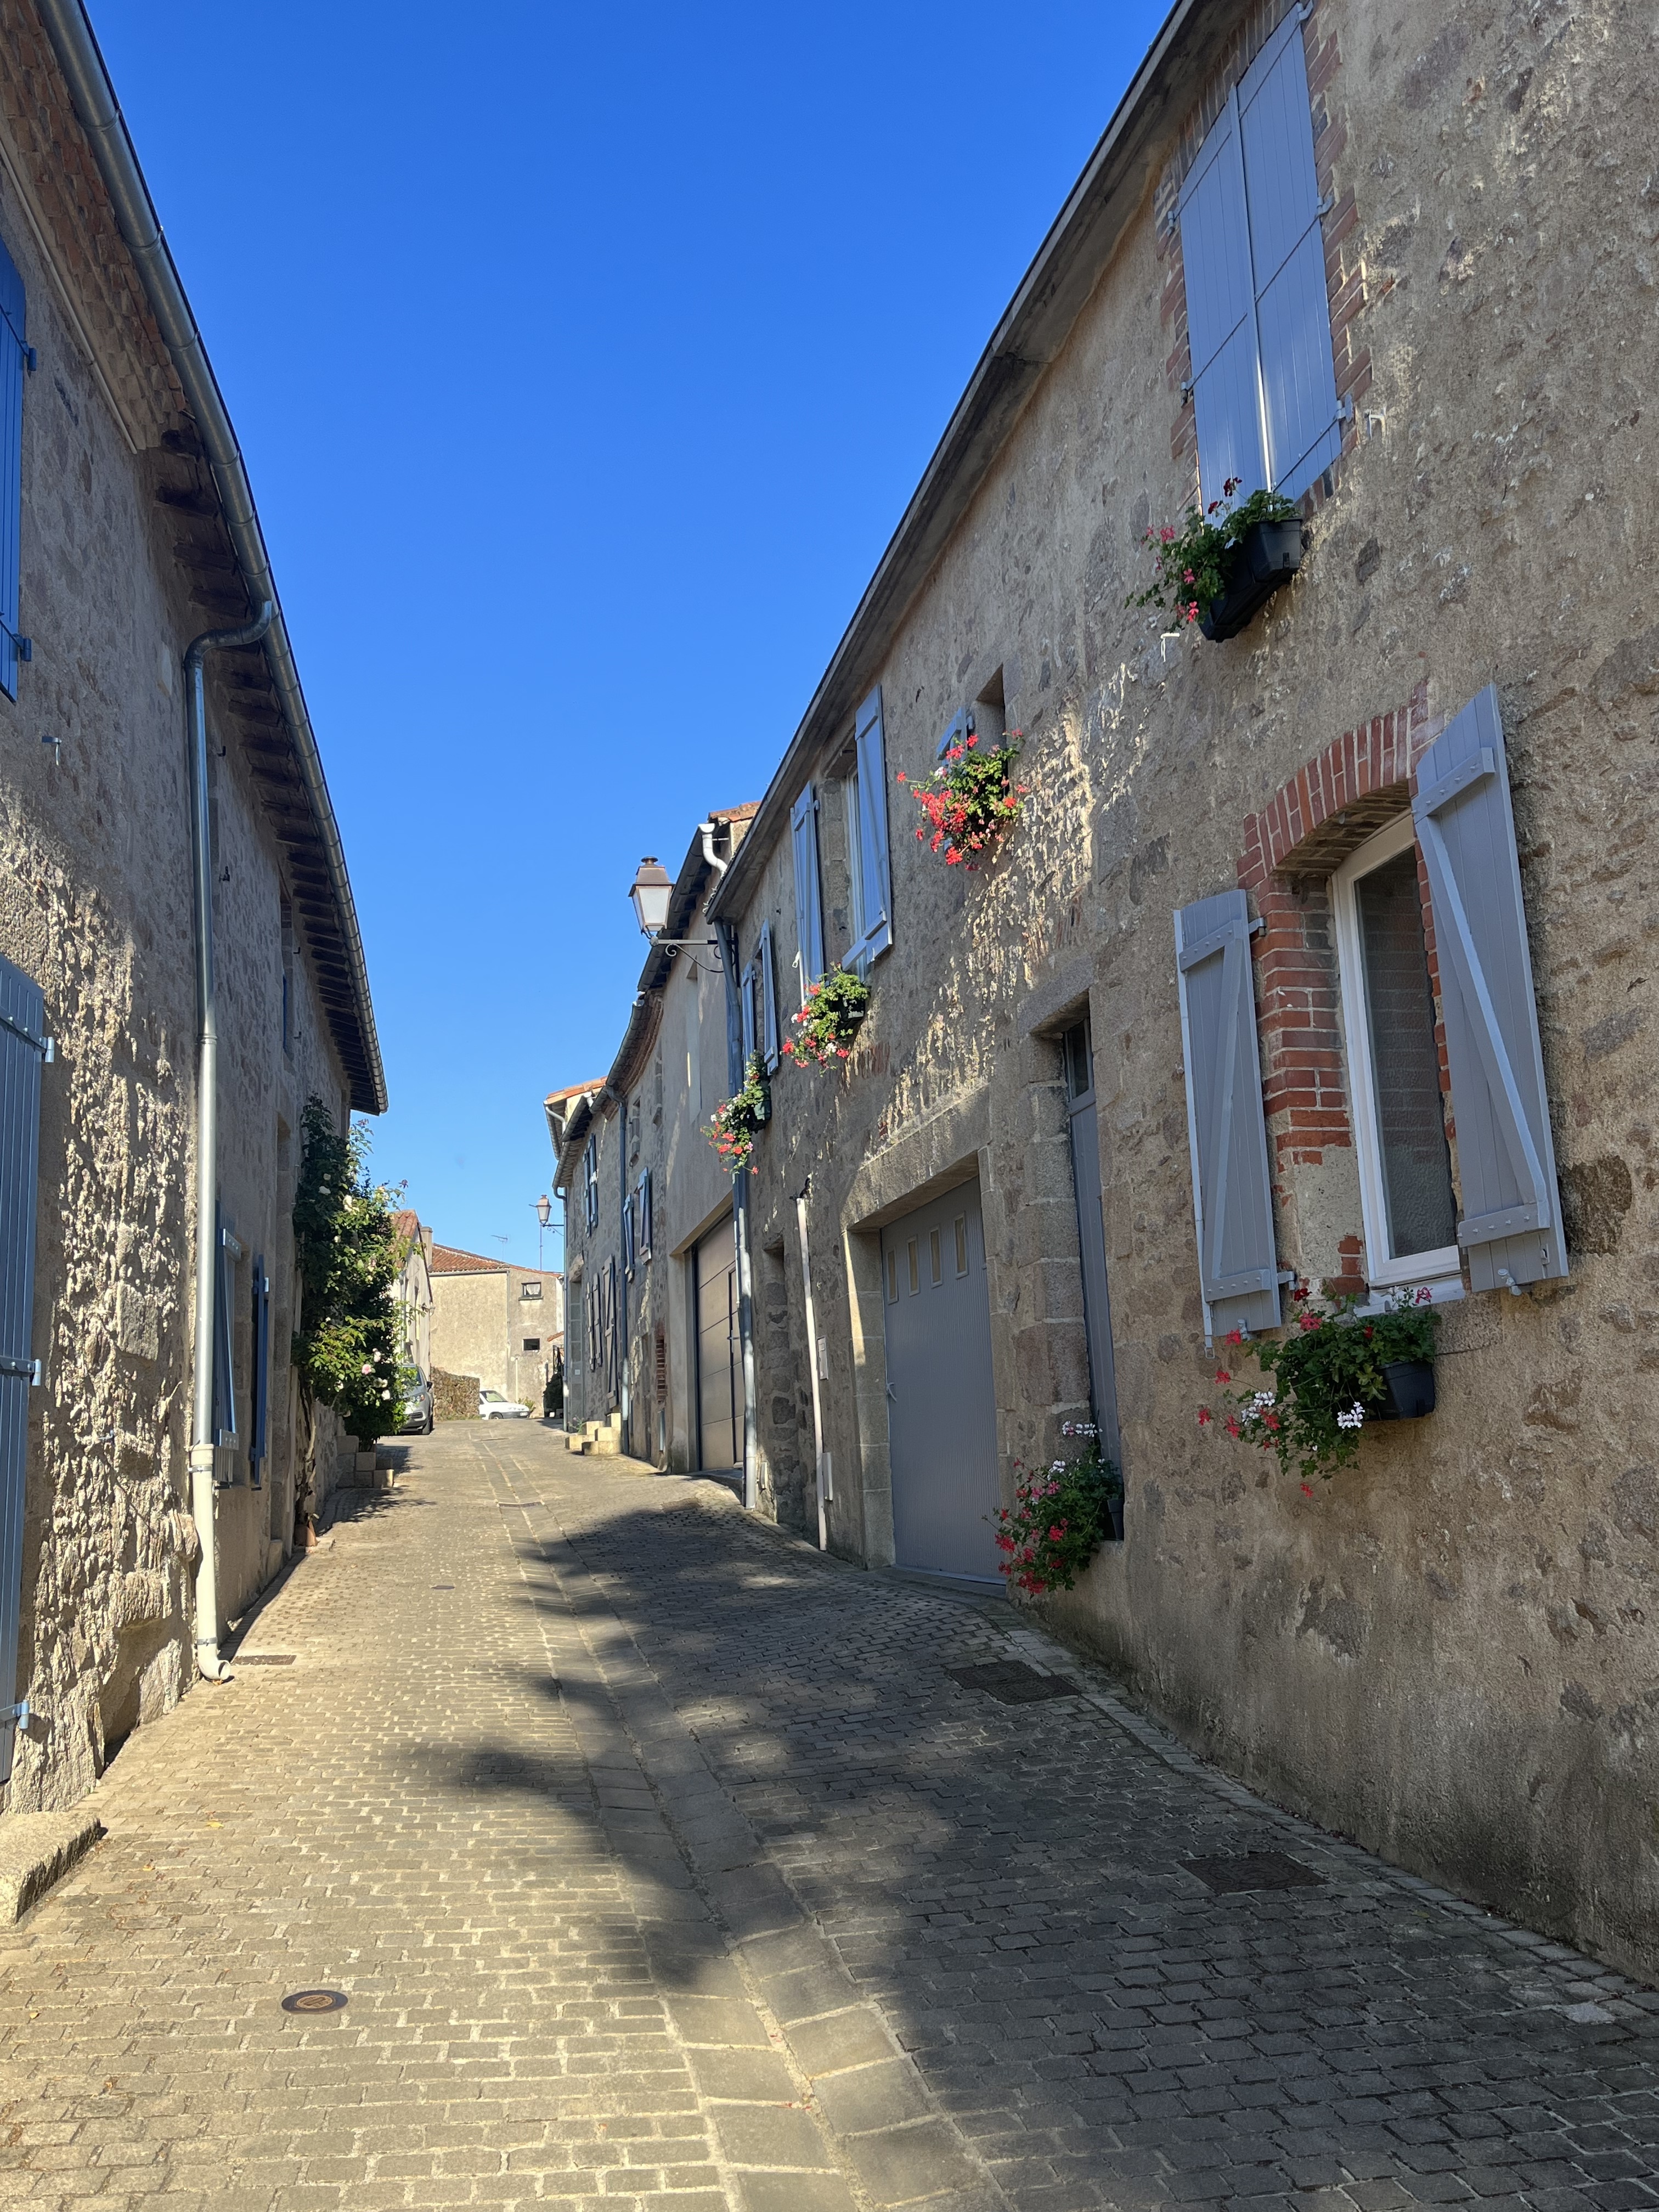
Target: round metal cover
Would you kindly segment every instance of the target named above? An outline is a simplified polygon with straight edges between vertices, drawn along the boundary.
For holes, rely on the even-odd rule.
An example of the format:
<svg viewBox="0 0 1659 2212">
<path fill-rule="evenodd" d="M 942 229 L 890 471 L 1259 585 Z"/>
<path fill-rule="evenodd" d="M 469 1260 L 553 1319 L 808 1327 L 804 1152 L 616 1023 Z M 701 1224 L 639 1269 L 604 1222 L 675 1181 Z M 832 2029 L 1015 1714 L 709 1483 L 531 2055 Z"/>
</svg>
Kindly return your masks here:
<svg viewBox="0 0 1659 2212">
<path fill-rule="evenodd" d="M 293 2014 L 321 2014 L 342 2011 L 349 2002 L 345 1993 L 335 1990 L 314 1989 L 290 1993 L 281 2000 L 282 2009 Z"/>
</svg>

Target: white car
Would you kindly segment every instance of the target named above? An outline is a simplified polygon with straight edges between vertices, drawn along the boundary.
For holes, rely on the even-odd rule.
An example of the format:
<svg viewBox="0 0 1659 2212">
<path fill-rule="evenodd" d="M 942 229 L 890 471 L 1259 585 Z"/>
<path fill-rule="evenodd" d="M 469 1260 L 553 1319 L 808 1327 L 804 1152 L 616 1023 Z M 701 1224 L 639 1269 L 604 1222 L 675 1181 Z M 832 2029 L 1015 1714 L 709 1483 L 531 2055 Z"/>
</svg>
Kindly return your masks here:
<svg viewBox="0 0 1659 2212">
<path fill-rule="evenodd" d="M 531 1408 L 524 1403 L 509 1400 L 495 1389 L 488 1387 L 480 1389 L 478 1411 L 479 1418 L 485 1419 L 498 1418 L 530 1418 Z"/>
</svg>

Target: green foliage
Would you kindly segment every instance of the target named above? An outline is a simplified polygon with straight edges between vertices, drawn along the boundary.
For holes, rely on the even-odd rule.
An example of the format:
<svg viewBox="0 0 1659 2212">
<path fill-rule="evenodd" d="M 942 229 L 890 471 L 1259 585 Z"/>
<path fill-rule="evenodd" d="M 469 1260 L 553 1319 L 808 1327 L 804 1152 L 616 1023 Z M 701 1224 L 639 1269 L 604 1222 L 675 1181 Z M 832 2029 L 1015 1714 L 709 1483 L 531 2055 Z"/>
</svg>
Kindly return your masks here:
<svg viewBox="0 0 1659 2212">
<path fill-rule="evenodd" d="M 998 1509 L 996 1544 L 1004 1555 L 1000 1570 L 1020 1591 L 1036 1595 L 1053 1589 L 1070 1589 L 1111 1528 L 1110 1507 L 1123 1493 L 1122 1480 L 1115 1464 L 1099 1453 L 1097 1429 L 1079 1423 L 1067 1432 L 1093 1440 L 1086 1452 L 1071 1460 L 1055 1459 L 1045 1472 L 1025 1474 L 1016 1461 L 1016 1504 Z"/>
<path fill-rule="evenodd" d="M 1188 509 L 1179 532 L 1170 526 L 1146 530 L 1144 541 L 1155 550 L 1157 573 L 1152 585 L 1125 599 L 1127 606 L 1158 605 L 1165 609 L 1175 629 L 1198 623 L 1206 610 L 1225 592 L 1241 538 L 1256 523 L 1293 520 L 1298 512 L 1293 503 L 1275 493 L 1260 489 L 1237 507 L 1230 505 L 1239 479 L 1228 479 L 1221 498 L 1212 501 L 1201 514 L 1196 506 Z"/>
<path fill-rule="evenodd" d="M 321 1098 L 311 1097 L 302 1118 L 302 1160 L 293 1216 L 301 1300 L 292 1357 L 312 1397 L 337 1411 L 347 1430 L 366 1447 L 398 1427 L 403 1417 L 403 1391 L 391 1291 L 404 1256 L 404 1241 L 393 1224 L 393 1192 L 371 1181 L 366 1168 L 370 1144 L 367 1124 L 358 1121 L 342 1134 Z"/>
<path fill-rule="evenodd" d="M 871 995 L 868 985 L 850 970 L 836 966 L 809 985 L 805 1004 L 791 1018 L 799 1034 L 784 1042 L 781 1052 L 800 1066 L 811 1062 L 821 1067 L 848 1058 L 858 1030 L 867 1012 Z"/>
<path fill-rule="evenodd" d="M 975 858 L 1004 833 L 1017 817 L 1030 787 L 1012 784 L 1010 771 L 1019 752 L 1021 732 L 1015 731 L 995 747 L 980 750 L 977 735 L 947 748 L 942 766 L 926 780 L 908 781 L 901 770 L 896 781 L 907 786 L 926 819 L 915 831 L 918 841 L 927 840 L 930 828 L 929 850 L 937 853 L 943 848 L 945 863 L 975 867 Z"/>
<path fill-rule="evenodd" d="M 1295 1460 L 1304 1479 L 1316 1472 L 1326 1479 L 1354 1460 L 1363 1427 L 1389 1400 L 1384 1368 L 1392 1363 L 1433 1361 L 1439 1318 L 1426 1291 L 1402 1291 L 1383 1310 L 1361 1314 L 1357 1295 L 1339 1297 L 1322 1313 L 1304 1304 L 1291 1333 L 1275 1341 L 1249 1341 L 1236 1329 L 1224 1340 L 1228 1346 L 1249 1349 L 1273 1387 L 1235 1393 L 1221 1425 L 1229 1436 L 1275 1453 L 1287 1473 Z M 1210 1425 L 1216 1417 L 1207 1406 L 1200 1409 L 1200 1425 Z M 1231 1382 L 1231 1372 L 1221 1367 L 1216 1381 Z M 1301 1287 L 1294 1294 L 1300 1304 L 1310 1295 Z"/>
<path fill-rule="evenodd" d="M 770 1118 L 770 1094 L 763 1059 L 755 1052 L 745 1065 L 744 1085 L 716 1110 L 706 1131 L 723 1163 L 735 1176 L 748 1166 L 757 1133 Z"/>
</svg>

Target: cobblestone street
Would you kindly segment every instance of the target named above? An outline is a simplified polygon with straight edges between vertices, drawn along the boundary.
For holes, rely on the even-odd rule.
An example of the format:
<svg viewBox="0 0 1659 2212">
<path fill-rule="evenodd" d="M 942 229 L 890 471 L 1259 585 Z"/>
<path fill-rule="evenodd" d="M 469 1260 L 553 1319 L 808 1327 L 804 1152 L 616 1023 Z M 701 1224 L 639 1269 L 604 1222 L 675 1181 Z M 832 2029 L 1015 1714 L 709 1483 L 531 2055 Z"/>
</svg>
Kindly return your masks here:
<svg viewBox="0 0 1659 2212">
<path fill-rule="evenodd" d="M 21 1927 L 0 1938 L 0 2199 L 32 2210 L 509 2205 L 823 2212 L 928 2201 L 942 2211 L 1249 2204 L 1347 2212 L 1468 2201 L 1550 2212 L 1659 2204 L 1659 1997 L 1291 1820 L 1197 1764 L 1003 1607 L 842 1567 L 746 1518 L 717 1486 L 570 1455 L 539 1425 L 457 1425 L 412 1443 L 396 1491 L 366 1494 L 249 1627 L 228 1687 L 203 1688 L 128 1743 L 97 1795 L 107 1839 Z M 948 1671 L 1014 1660 L 1064 1671 L 1079 1693 L 1007 1705 Z M 278 2000 L 313 1987 L 343 1992 L 339 2013 L 289 2014 Z"/>
</svg>

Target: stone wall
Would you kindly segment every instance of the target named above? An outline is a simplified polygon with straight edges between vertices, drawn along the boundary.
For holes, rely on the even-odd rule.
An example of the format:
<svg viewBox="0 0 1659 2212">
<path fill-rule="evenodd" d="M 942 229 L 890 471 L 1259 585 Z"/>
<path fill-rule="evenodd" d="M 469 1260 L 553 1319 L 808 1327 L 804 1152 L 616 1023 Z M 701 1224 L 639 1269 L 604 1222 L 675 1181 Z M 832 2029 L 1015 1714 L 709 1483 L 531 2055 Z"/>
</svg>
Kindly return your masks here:
<svg viewBox="0 0 1659 2212">
<path fill-rule="evenodd" d="M 1244 50 L 1283 10 L 1215 18 L 1217 71 L 1192 114 L 1173 113 L 1157 180 L 927 580 L 858 683 L 883 684 L 889 775 L 924 775 L 957 708 L 994 691 L 1024 742 L 1024 817 L 993 867 L 969 876 L 917 844 L 891 782 L 894 947 L 873 970 L 871 1017 L 841 1073 L 784 1070 L 751 1185 L 763 1302 L 756 1332 L 763 1434 L 779 1510 L 801 1523 L 810 1413 L 793 1200 L 806 1188 L 838 1549 L 875 1564 L 892 1556 L 878 1228 L 935 1190 L 976 1175 L 984 1206 L 1002 1464 L 1048 1454 L 1089 1397 L 1058 1030 L 1086 1012 L 1092 1024 L 1128 1535 L 1047 1611 L 1201 1749 L 1268 1793 L 1468 1893 L 1649 1973 L 1659 1969 L 1651 1620 L 1659 1540 L 1648 1415 L 1659 1364 L 1659 1140 L 1651 1115 L 1656 639 L 1647 590 L 1659 529 L 1642 490 L 1656 210 L 1645 124 L 1659 70 L 1611 3 L 1510 13 L 1412 0 L 1385 23 L 1352 0 L 1321 0 L 1306 27 L 1345 374 L 1360 398 L 1340 463 L 1307 502 L 1311 541 L 1301 575 L 1237 641 L 1216 647 L 1125 608 L 1146 575 L 1142 536 L 1192 496 L 1192 459 L 1167 211 L 1188 147 Z M 1501 702 L 1571 1255 L 1571 1277 L 1517 1297 L 1473 1294 L 1446 1310 L 1437 1414 L 1365 1438 L 1358 1467 L 1311 1492 L 1195 1424 L 1216 1364 L 1202 1337 L 1171 913 L 1242 882 L 1270 927 L 1257 943 L 1280 1265 L 1316 1280 L 1355 1279 L 1360 1225 L 1339 1021 L 1295 1066 L 1291 993 L 1324 989 L 1310 853 L 1287 874 L 1266 830 L 1280 794 L 1402 713 L 1407 755 L 1490 681 Z M 770 920 L 786 973 L 795 935 L 787 827 L 743 864 L 742 957 Z M 833 957 L 849 936 L 834 762 L 843 732 L 821 757 L 826 933 Z"/>
</svg>

